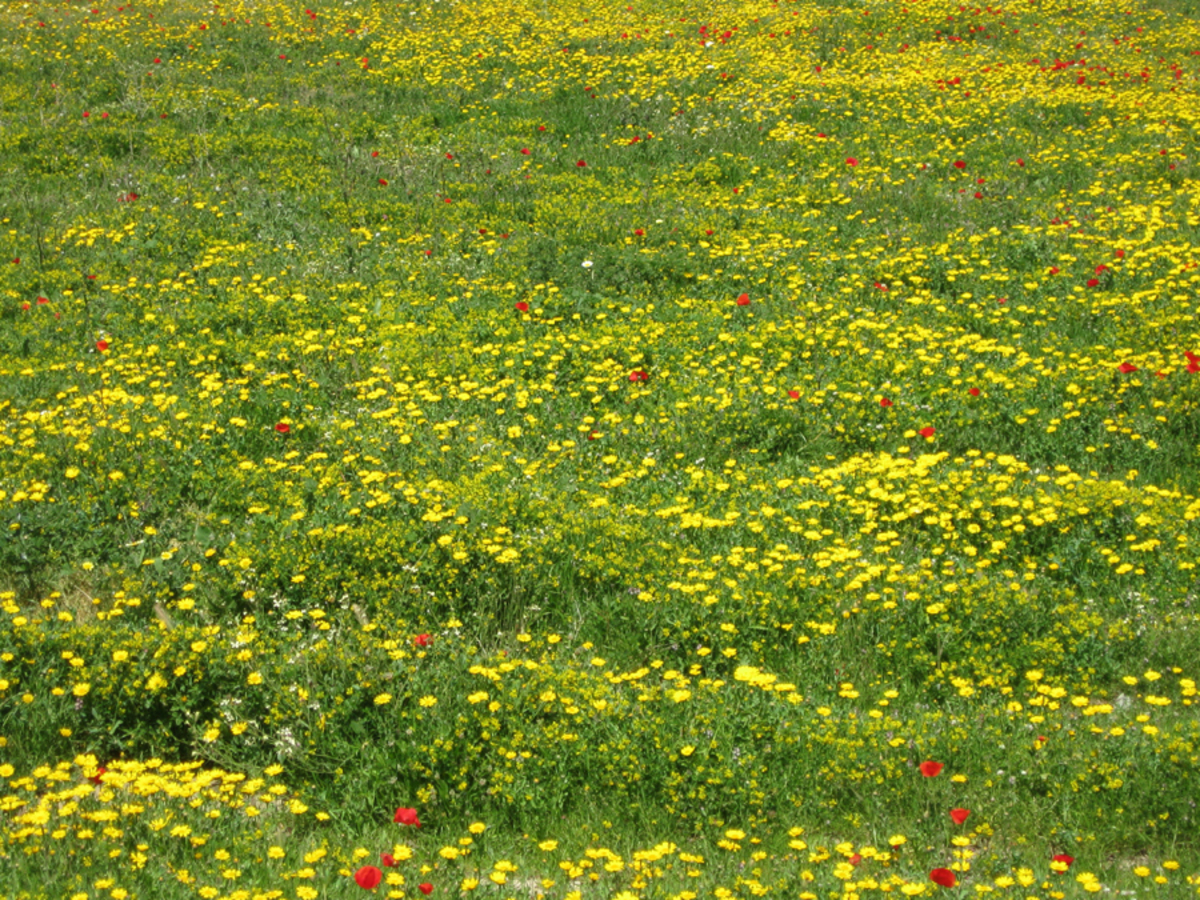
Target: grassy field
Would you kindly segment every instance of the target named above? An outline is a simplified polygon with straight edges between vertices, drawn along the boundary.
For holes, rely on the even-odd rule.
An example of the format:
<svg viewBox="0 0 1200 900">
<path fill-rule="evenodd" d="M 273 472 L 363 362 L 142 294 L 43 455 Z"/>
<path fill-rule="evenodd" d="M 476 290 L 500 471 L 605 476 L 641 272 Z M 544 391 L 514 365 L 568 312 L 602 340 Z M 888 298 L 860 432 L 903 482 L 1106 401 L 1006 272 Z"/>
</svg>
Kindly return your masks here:
<svg viewBox="0 0 1200 900">
<path fill-rule="evenodd" d="M 1200 10 L 1194 0 L 1008 0 L 997 7 L 932 0 L 428 2 L 54 4 L 8 0 L 0 23 L 0 897 L 114 900 L 481 897 L 496 900 L 853 900 L 878 896 L 1179 898 L 1200 893 L 1200 616 L 1195 579 L 1200 530 Z"/>
</svg>

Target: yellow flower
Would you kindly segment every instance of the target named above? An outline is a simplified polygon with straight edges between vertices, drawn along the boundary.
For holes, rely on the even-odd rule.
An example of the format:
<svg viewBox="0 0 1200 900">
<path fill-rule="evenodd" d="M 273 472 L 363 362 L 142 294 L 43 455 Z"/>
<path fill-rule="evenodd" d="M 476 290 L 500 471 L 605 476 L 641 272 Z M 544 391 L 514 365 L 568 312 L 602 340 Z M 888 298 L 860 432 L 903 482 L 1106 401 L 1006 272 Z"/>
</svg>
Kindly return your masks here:
<svg viewBox="0 0 1200 900">
<path fill-rule="evenodd" d="M 539 842 L 538 848 L 546 852 L 551 852 L 558 848 L 558 840 L 549 839 Z"/>
<path fill-rule="evenodd" d="M 435 706 L 438 701 L 436 697 L 432 695 L 426 695 L 420 698 L 419 703 L 420 707 L 429 708 Z"/>
<path fill-rule="evenodd" d="M 468 827 L 468 830 L 471 834 L 476 835 L 482 834 L 487 828 L 486 824 L 479 821 L 471 823 Z"/>
<path fill-rule="evenodd" d="M 260 672 L 253 672 L 248 677 L 246 682 L 250 685 L 258 685 L 263 683 L 263 677 Z"/>
<path fill-rule="evenodd" d="M 74 696 L 82 698 L 86 696 L 90 690 L 90 683 L 79 683 L 74 685 L 72 689 Z"/>
<path fill-rule="evenodd" d="M 380 706 L 390 703 L 393 698 L 391 694 L 385 692 L 378 695 L 374 698 L 374 704 Z"/>
<path fill-rule="evenodd" d="M 690 757 L 694 753 L 696 749 L 694 745 L 686 745 L 680 748 L 680 755 L 686 757 Z"/>
</svg>

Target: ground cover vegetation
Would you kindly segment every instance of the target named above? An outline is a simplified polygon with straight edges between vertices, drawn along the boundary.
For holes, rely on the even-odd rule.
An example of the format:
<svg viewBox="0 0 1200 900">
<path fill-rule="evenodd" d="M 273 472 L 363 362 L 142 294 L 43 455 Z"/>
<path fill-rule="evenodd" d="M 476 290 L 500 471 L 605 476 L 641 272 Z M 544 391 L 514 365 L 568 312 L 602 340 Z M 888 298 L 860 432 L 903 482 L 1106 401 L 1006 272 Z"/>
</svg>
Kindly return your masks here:
<svg viewBox="0 0 1200 900">
<path fill-rule="evenodd" d="M 0 22 L 0 892 L 6 897 L 304 899 L 322 897 L 663 898 L 1192 896 L 1200 885 L 1197 547 L 1200 543 L 1199 9 L 1189 0 L 604 2 L 110 3 L 4 3 Z"/>
</svg>

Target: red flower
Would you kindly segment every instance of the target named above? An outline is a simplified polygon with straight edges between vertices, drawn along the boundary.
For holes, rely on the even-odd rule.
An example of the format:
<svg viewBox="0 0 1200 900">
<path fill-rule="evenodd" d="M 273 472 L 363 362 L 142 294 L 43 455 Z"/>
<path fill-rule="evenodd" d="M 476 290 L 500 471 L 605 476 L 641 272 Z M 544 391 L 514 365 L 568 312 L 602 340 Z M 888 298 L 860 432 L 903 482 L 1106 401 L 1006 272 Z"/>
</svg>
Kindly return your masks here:
<svg viewBox="0 0 1200 900">
<path fill-rule="evenodd" d="M 859 164 L 857 158 L 851 157 L 846 159 L 846 165 L 851 167 L 855 167 Z"/>
<path fill-rule="evenodd" d="M 1092 288 L 1099 286 L 1099 279 L 1093 277 L 1093 278 L 1088 279 L 1086 283 L 1087 287 Z"/>
<path fill-rule="evenodd" d="M 523 301 L 520 301 L 515 304 L 515 309 L 521 312 L 526 312 L 529 310 L 529 306 L 527 302 Z"/>
<path fill-rule="evenodd" d="M 1052 862 L 1064 863 L 1069 867 L 1074 861 L 1074 857 L 1066 854 L 1059 854 L 1052 857 Z"/>
<path fill-rule="evenodd" d="M 638 228 L 634 230 L 634 235 L 640 237 L 644 236 L 644 229 Z"/>
<path fill-rule="evenodd" d="M 855 853 L 848 858 L 848 862 L 853 866 L 857 866 L 861 863 L 862 859 L 861 854 Z"/>
<path fill-rule="evenodd" d="M 449 152 L 445 153 L 445 158 L 448 160 L 453 160 L 453 154 Z"/>
<path fill-rule="evenodd" d="M 925 438 L 929 438 L 933 436 L 936 432 L 935 428 L 928 426 L 919 431 L 918 433 L 921 437 Z"/>
<path fill-rule="evenodd" d="M 1024 167 L 1025 163 L 1023 159 L 1021 158 L 1017 158 L 1016 162 L 1019 167 Z"/>
<path fill-rule="evenodd" d="M 274 429 L 277 433 L 284 434 L 288 434 L 290 431 L 290 425 L 286 423 L 280 422 L 275 425 Z"/>
<path fill-rule="evenodd" d="M 582 168 L 586 167 L 587 164 L 586 164 L 585 160 L 581 159 L 577 161 L 576 165 L 578 168 Z"/>
<path fill-rule="evenodd" d="M 1129 374 L 1138 371 L 1138 367 L 1128 362 L 1123 362 L 1118 366 L 1118 370 L 1123 374 Z"/>
<path fill-rule="evenodd" d="M 1059 268 L 1055 266 L 1051 266 L 1048 271 L 1048 274 L 1052 275 L 1056 275 L 1060 272 Z"/>
<path fill-rule="evenodd" d="M 1188 360 L 1187 372 L 1194 373 L 1200 372 L 1200 356 L 1189 351 L 1185 351 L 1185 356 Z"/>
<path fill-rule="evenodd" d="M 428 883 L 422 883 L 417 886 L 423 895 L 431 895 L 434 889 L 432 884 Z"/>
<path fill-rule="evenodd" d="M 381 855 L 381 862 L 384 867 L 396 867 L 397 862 L 391 853 L 383 852 Z"/>
<path fill-rule="evenodd" d="M 421 648 L 426 648 L 430 646 L 432 642 L 432 638 L 430 634 L 426 633 L 422 633 L 415 636 L 413 640 L 415 646 Z"/>
<path fill-rule="evenodd" d="M 648 381 L 648 373 L 644 370 L 632 370 L 628 377 L 630 382 L 644 382 Z"/>
<path fill-rule="evenodd" d="M 965 169 L 966 165 L 965 161 L 961 160 L 956 160 L 953 164 L 954 167 L 961 170 Z"/>
<path fill-rule="evenodd" d="M 925 777 L 936 777 L 944 769 L 944 764 L 933 761 L 925 761 L 920 764 L 919 769 L 921 774 Z"/>
<path fill-rule="evenodd" d="M 394 822 L 399 824 L 410 825 L 416 827 L 420 827 L 420 823 L 417 812 L 414 808 L 407 808 L 401 807 L 396 810 L 394 817 Z"/>
<path fill-rule="evenodd" d="M 372 158 L 375 158 L 379 156 L 379 152 L 377 151 L 372 151 L 372 155 L 371 153 Z"/>
<path fill-rule="evenodd" d="M 790 399 L 795 400 L 799 399 L 800 395 L 799 391 L 793 390 L 789 390 L 788 395 Z"/>
<path fill-rule="evenodd" d="M 39 296 L 37 299 L 37 305 L 45 305 L 49 303 L 49 299 L 43 296 Z"/>
<path fill-rule="evenodd" d="M 159 64 L 161 63 L 161 59 L 157 57 L 153 59 L 154 64 Z"/>
<path fill-rule="evenodd" d="M 372 890 L 382 881 L 382 873 L 380 869 L 374 866 L 364 866 L 357 871 L 354 877 L 357 884 L 361 887 L 368 890 Z"/>
<path fill-rule="evenodd" d="M 882 397 L 879 402 L 881 408 L 888 408 L 893 406 L 893 401 L 886 397 Z"/>
<path fill-rule="evenodd" d="M 746 306 L 750 305 L 750 298 L 748 293 L 743 293 L 738 296 L 736 301 L 737 305 L 742 306 Z"/>
<path fill-rule="evenodd" d="M 980 199 L 984 198 L 982 193 L 977 191 L 974 195 L 975 199 Z"/>
<path fill-rule="evenodd" d="M 976 387 L 971 387 L 968 392 L 970 396 L 974 397 L 978 397 L 981 393 L 980 389 Z"/>
<path fill-rule="evenodd" d="M 521 152 L 522 155 L 530 155 L 530 150 L 527 148 L 522 148 L 520 152 Z"/>
<path fill-rule="evenodd" d="M 102 353 L 106 352 L 109 346 L 108 342 L 102 339 L 96 341 L 95 345 L 97 350 Z"/>
<path fill-rule="evenodd" d="M 949 816 L 956 825 L 961 825 L 968 817 L 971 811 L 961 808 L 954 808 L 949 811 Z"/>
<path fill-rule="evenodd" d="M 942 887 L 948 888 L 953 887 L 958 883 L 954 872 L 945 868 L 935 868 L 930 873 L 930 880 Z"/>
<path fill-rule="evenodd" d="M 100 784 L 102 781 L 102 777 L 107 771 L 106 767 L 100 765 L 94 775 L 88 777 L 88 780 L 94 784 Z"/>
<path fill-rule="evenodd" d="M 382 178 L 378 178 L 378 183 L 382 186 L 386 186 L 389 184 L 388 183 L 387 179 Z"/>
</svg>

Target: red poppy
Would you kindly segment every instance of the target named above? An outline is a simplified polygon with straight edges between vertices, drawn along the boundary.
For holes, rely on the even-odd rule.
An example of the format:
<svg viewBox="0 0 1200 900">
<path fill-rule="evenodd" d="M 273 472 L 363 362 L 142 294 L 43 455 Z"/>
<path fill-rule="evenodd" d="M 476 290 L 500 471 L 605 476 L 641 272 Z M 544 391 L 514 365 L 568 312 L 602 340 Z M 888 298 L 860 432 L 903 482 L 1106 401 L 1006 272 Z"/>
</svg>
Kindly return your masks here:
<svg viewBox="0 0 1200 900">
<path fill-rule="evenodd" d="M 953 164 L 955 168 L 960 169 L 960 170 L 965 169 L 966 165 L 965 161 L 961 160 L 956 160 Z"/>
<path fill-rule="evenodd" d="M 453 154 L 449 152 L 445 153 L 445 158 L 448 160 L 453 160 Z"/>
<path fill-rule="evenodd" d="M 88 777 L 88 780 L 94 784 L 100 784 L 102 780 L 102 777 L 107 771 L 106 767 L 100 765 L 94 775 Z"/>
<path fill-rule="evenodd" d="M 428 883 L 422 883 L 417 886 L 421 893 L 427 896 L 431 894 L 434 889 L 432 884 Z"/>
<path fill-rule="evenodd" d="M 856 866 L 861 863 L 862 859 L 861 854 L 855 853 L 849 857 L 848 861 L 852 866 Z"/>
<path fill-rule="evenodd" d="M 45 305 L 49 303 L 49 299 L 43 296 L 39 296 L 37 299 L 37 305 Z"/>
<path fill-rule="evenodd" d="M 971 387 L 968 392 L 970 396 L 974 397 L 978 397 L 981 393 L 980 389 L 976 387 Z"/>
<path fill-rule="evenodd" d="M 577 161 L 576 165 L 578 168 L 582 168 L 586 167 L 587 164 L 586 164 L 585 160 L 581 159 Z"/>
<path fill-rule="evenodd" d="M 161 63 L 161 59 L 157 57 L 153 59 L 154 64 L 159 64 Z"/>
<path fill-rule="evenodd" d="M 982 193 L 977 191 L 974 195 L 975 199 L 980 199 L 984 198 Z"/>
<path fill-rule="evenodd" d="M 379 152 L 377 151 L 372 151 L 372 155 L 371 153 L 372 158 L 375 158 L 379 156 Z"/>
<path fill-rule="evenodd" d="M 1093 277 L 1093 278 L 1088 279 L 1086 283 L 1087 287 L 1092 288 L 1099 286 L 1099 279 Z"/>
<path fill-rule="evenodd" d="M 522 148 L 520 152 L 521 152 L 522 155 L 530 155 L 530 150 L 527 148 Z"/>
<path fill-rule="evenodd" d="M 790 399 L 795 400 L 799 399 L 800 395 L 799 391 L 793 390 L 789 390 L 788 395 Z"/>
<path fill-rule="evenodd" d="M 1066 854 L 1059 854 L 1052 857 L 1052 862 L 1065 864 L 1068 868 L 1074 861 L 1074 857 Z"/>
<path fill-rule="evenodd" d="M 859 164 L 857 158 L 851 157 L 846 159 L 846 165 L 851 167 L 855 167 Z"/>
<path fill-rule="evenodd" d="M 930 873 L 930 880 L 942 887 L 948 888 L 953 887 L 958 883 L 954 872 L 945 868 L 935 868 Z"/>
<path fill-rule="evenodd" d="M 944 767 L 943 763 L 932 761 L 925 761 L 920 764 L 919 769 L 921 774 L 925 777 L 934 777 L 940 774 Z"/>
<path fill-rule="evenodd" d="M 529 309 L 529 304 L 524 301 L 520 301 L 515 304 L 516 310 L 523 312 L 527 312 Z"/>
<path fill-rule="evenodd" d="M 1200 372 L 1200 356 L 1189 351 L 1185 351 L 1185 356 L 1188 360 L 1187 372 L 1194 373 Z"/>
<path fill-rule="evenodd" d="M 357 884 L 364 889 L 371 890 L 378 886 L 382 879 L 382 873 L 380 869 L 374 866 L 364 866 L 357 871 L 354 877 Z"/>
<path fill-rule="evenodd" d="M 415 636 L 413 640 L 415 647 L 426 648 L 430 646 L 432 642 L 432 638 L 430 634 L 426 633 L 422 633 Z"/>
<path fill-rule="evenodd" d="M 95 345 L 97 350 L 102 353 L 106 352 L 109 346 L 108 342 L 102 339 L 96 341 Z"/>
<path fill-rule="evenodd" d="M 879 402 L 881 408 L 888 408 L 893 406 L 893 401 L 886 397 L 882 397 Z"/>
<path fill-rule="evenodd" d="M 742 306 L 746 306 L 750 305 L 750 298 L 748 293 L 743 293 L 738 296 L 736 301 L 737 305 Z"/>
<path fill-rule="evenodd" d="M 394 822 L 399 824 L 410 825 L 416 827 L 420 827 L 420 823 L 417 812 L 414 808 L 407 808 L 401 807 L 396 810 L 394 817 Z"/>
<path fill-rule="evenodd" d="M 630 382 L 644 382 L 648 381 L 648 373 L 644 370 L 632 370 L 628 377 Z"/>
<path fill-rule="evenodd" d="M 1138 367 L 1128 362 L 1123 362 L 1118 366 L 1118 370 L 1123 374 L 1129 374 L 1138 371 Z"/>
<path fill-rule="evenodd" d="M 1020 167 L 1024 167 L 1025 166 L 1025 162 L 1022 158 L 1018 158 L 1016 161 L 1018 166 Z"/>
<path fill-rule="evenodd" d="M 278 433 L 282 434 L 286 434 L 290 432 L 290 425 L 286 423 L 281 422 L 274 425 L 274 430 Z"/>
<path fill-rule="evenodd" d="M 381 178 L 379 180 L 378 178 L 378 183 L 382 186 L 386 186 L 389 184 L 388 183 L 387 179 Z"/>
<path fill-rule="evenodd" d="M 956 825 L 961 825 L 968 817 L 971 811 L 961 808 L 954 808 L 949 811 L 949 816 Z"/>
<path fill-rule="evenodd" d="M 921 429 L 918 433 L 921 437 L 925 438 L 929 438 L 933 436 L 936 432 L 935 428 L 928 426 Z"/>
<path fill-rule="evenodd" d="M 385 867 L 393 867 L 397 866 L 397 862 L 391 853 L 383 852 L 381 855 L 381 864 Z"/>
</svg>

